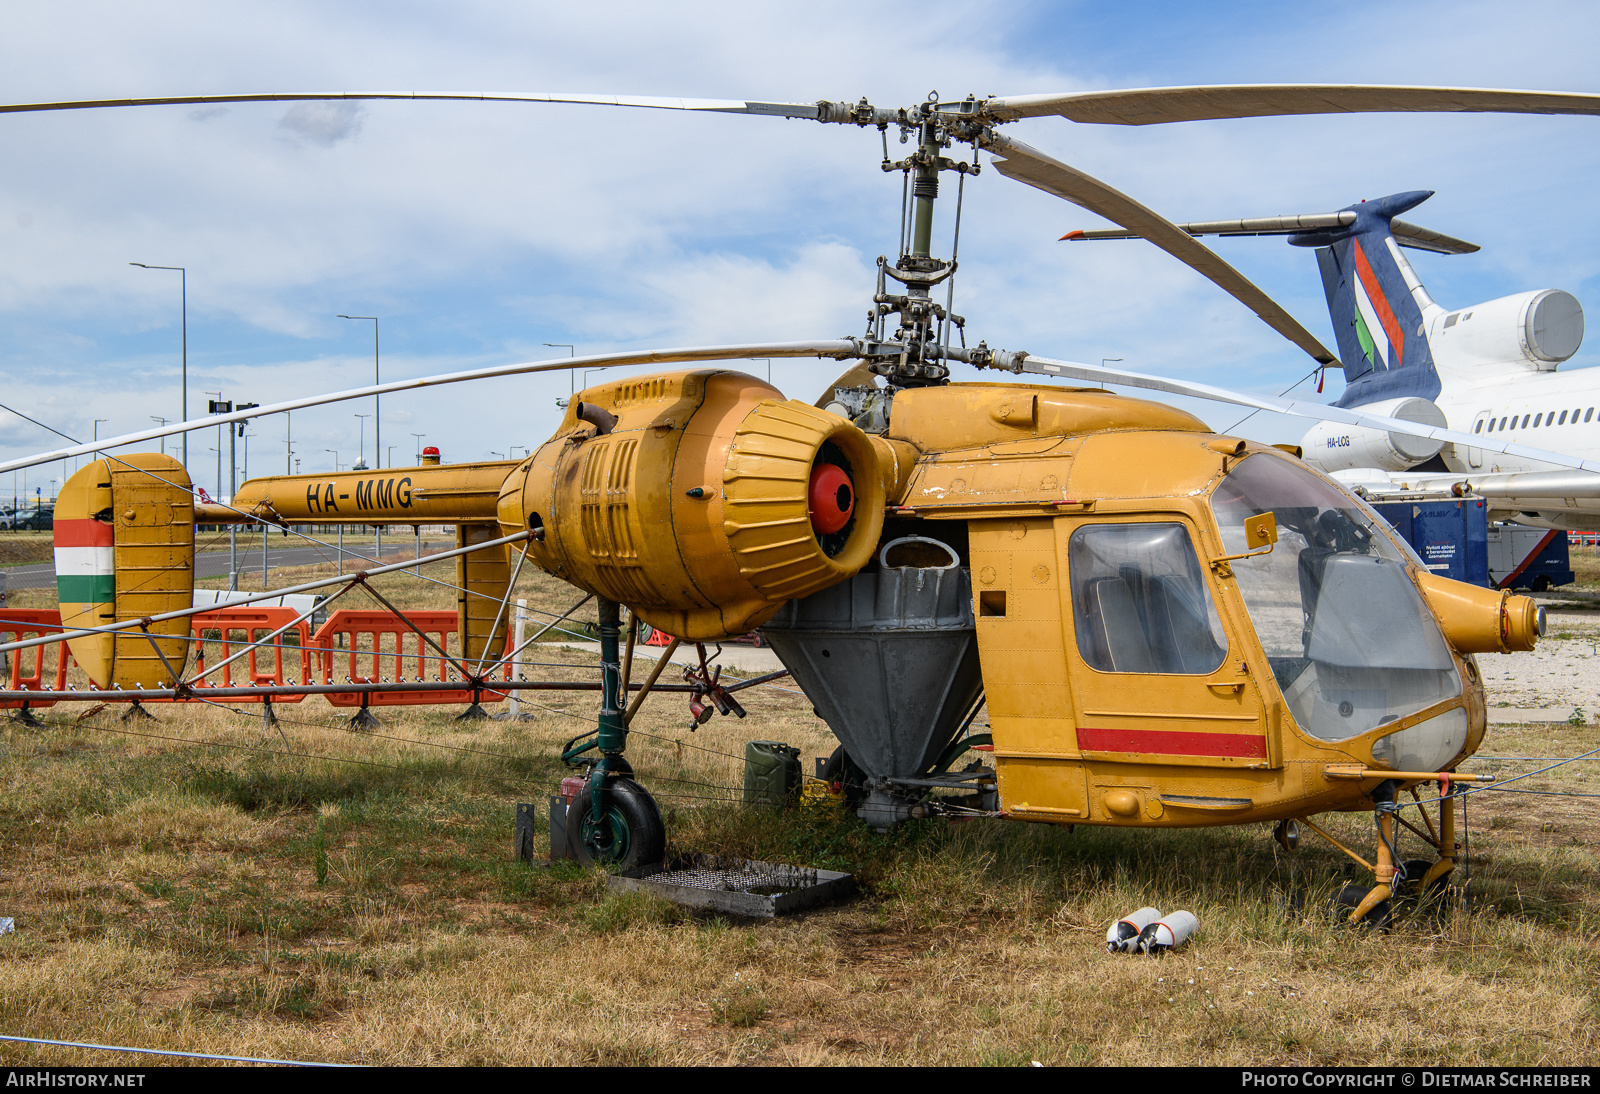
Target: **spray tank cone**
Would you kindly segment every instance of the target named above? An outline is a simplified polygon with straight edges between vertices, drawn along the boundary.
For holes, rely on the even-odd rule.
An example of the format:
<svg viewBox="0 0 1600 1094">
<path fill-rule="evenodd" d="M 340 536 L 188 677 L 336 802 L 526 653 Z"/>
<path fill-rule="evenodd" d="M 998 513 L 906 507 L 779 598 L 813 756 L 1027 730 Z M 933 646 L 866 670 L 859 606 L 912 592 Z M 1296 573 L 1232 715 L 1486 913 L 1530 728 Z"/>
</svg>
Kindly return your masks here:
<svg viewBox="0 0 1600 1094">
<path fill-rule="evenodd" d="M 1146 926 L 1141 931 L 1137 941 L 1138 951 L 1144 953 L 1157 953 L 1172 949 L 1182 944 L 1198 930 L 1198 918 L 1190 911 L 1180 910 Z"/>
<path fill-rule="evenodd" d="M 1131 913 L 1112 924 L 1107 933 L 1107 951 L 1111 953 L 1122 952 L 1135 952 L 1142 931 L 1161 918 L 1161 913 L 1153 907 L 1145 907 Z"/>
</svg>

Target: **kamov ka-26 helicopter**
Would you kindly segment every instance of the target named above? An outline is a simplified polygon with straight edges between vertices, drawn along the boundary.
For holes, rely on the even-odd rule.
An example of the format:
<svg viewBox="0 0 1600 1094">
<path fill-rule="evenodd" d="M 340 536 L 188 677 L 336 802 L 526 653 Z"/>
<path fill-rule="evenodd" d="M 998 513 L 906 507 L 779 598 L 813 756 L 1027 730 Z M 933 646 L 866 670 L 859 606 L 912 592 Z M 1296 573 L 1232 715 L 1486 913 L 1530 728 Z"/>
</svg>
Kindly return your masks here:
<svg viewBox="0 0 1600 1094">
<path fill-rule="evenodd" d="M 943 173 L 975 174 L 986 149 L 1000 173 L 1081 205 L 1156 243 L 1224 288 L 1322 364 L 1335 357 L 1260 290 L 1177 226 L 1105 184 L 999 132 L 1004 123 L 1040 115 L 1111 124 L 1378 110 L 1600 114 L 1600 95 L 1455 89 L 1295 85 L 1186 88 L 937 101 L 897 110 L 850 102 L 776 103 L 541 95 L 235 95 L 18 105 L 0 112 L 284 100 L 410 98 L 577 102 L 766 115 L 880 129 L 886 170 L 902 170 L 909 195 L 897 260 L 882 259 L 863 336 L 801 343 L 698 347 L 499 367 L 357 389 L 76 446 L 0 466 L 1 471 L 309 405 L 466 380 L 572 367 L 811 356 L 858 362 L 809 406 L 750 376 L 720 368 L 656 373 L 589 387 L 572 401 L 557 432 L 524 461 L 253 479 L 225 506 L 198 504 L 178 462 L 155 454 L 91 461 L 64 489 L 56 512 L 63 619 L 74 654 L 101 688 L 183 687 L 194 522 L 457 524 L 461 587 L 460 622 L 466 658 L 501 656 L 506 589 L 527 562 L 599 597 L 604 677 L 598 726 L 564 751 L 590 775 L 566 817 L 569 847 L 583 858 L 631 866 L 662 853 L 661 817 L 625 760 L 630 685 L 620 669 L 620 608 L 683 641 L 702 642 L 760 627 L 841 742 L 834 773 L 861 788 L 860 815 L 881 828 L 928 813 L 975 810 L 1048 823 L 1175 827 L 1274 821 L 1285 845 L 1321 811 L 1376 809 L 1378 850 L 1373 885 L 1349 914 L 1360 920 L 1407 882 L 1428 886 L 1454 869 L 1455 767 L 1478 747 L 1486 731 L 1483 689 L 1472 655 L 1532 649 L 1544 623 L 1533 601 L 1437 578 L 1356 498 L 1285 451 L 1213 433 L 1198 418 L 1171 407 L 1099 391 L 1015 383 L 951 384 L 948 363 L 1161 390 L 1528 455 L 1587 471 L 1584 461 L 1394 419 L 966 344 L 964 320 L 935 298 L 957 264 L 932 254 L 932 213 Z M 1397 792 L 1439 782 L 1437 860 L 1410 878 L 1395 854 Z M 915 152 L 891 162 L 888 129 L 915 140 Z M 980 703 L 987 703 L 991 733 L 963 736 Z M 972 145 L 970 162 L 945 156 L 955 144 Z M 993 768 L 968 758 L 974 746 L 992 752 Z"/>
</svg>

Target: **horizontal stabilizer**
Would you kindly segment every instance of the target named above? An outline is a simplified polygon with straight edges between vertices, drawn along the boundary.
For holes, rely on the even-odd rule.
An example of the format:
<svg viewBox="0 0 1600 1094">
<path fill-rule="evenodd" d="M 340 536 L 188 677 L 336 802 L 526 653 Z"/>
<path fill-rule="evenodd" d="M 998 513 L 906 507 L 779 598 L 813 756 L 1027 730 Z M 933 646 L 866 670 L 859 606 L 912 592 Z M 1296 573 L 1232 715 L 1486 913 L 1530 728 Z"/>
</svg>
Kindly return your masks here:
<svg viewBox="0 0 1600 1094">
<path fill-rule="evenodd" d="M 1289 235 L 1312 231 L 1330 231 L 1355 224 L 1356 213 L 1346 210 L 1341 212 L 1184 223 L 1178 226 L 1193 236 L 1242 236 Z M 1467 254 L 1481 250 L 1478 245 L 1395 218 L 1390 224 L 1391 232 L 1401 246 L 1445 254 Z M 1099 231 L 1074 231 L 1066 234 L 1060 239 L 1075 241 L 1141 238 L 1137 233 L 1119 229 Z"/>
</svg>

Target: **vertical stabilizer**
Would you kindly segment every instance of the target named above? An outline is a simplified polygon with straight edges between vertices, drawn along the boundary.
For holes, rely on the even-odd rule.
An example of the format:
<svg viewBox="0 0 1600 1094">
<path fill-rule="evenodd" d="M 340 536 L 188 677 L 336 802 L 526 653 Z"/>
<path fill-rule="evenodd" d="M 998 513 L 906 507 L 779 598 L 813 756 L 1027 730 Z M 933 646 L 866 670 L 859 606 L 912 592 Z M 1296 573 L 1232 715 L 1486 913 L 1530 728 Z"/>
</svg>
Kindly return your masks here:
<svg viewBox="0 0 1600 1094">
<path fill-rule="evenodd" d="M 1357 220 L 1345 227 L 1293 235 L 1290 243 L 1315 248 L 1345 373 L 1346 389 L 1336 405 L 1350 406 L 1399 397 L 1436 398 L 1441 387 L 1427 338 L 1423 308 L 1433 303 L 1399 250 L 1390 231 L 1393 218 L 1426 200 L 1432 191 L 1412 191 L 1352 205 Z"/>
</svg>

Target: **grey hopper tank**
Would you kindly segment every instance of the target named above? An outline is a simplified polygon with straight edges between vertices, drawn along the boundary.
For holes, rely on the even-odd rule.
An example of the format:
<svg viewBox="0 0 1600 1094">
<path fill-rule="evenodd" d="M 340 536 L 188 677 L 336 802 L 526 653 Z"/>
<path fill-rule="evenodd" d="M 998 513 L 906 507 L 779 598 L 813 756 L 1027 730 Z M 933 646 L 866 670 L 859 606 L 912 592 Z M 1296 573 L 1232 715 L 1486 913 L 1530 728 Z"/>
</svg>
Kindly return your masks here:
<svg viewBox="0 0 1600 1094">
<path fill-rule="evenodd" d="M 950 547 L 925 537 L 904 537 L 887 544 L 879 554 L 879 567 L 786 606 L 760 630 L 867 779 L 871 793 L 861 815 L 882 828 L 912 815 L 908 807 L 926 791 L 913 785 L 894 786 L 897 780 L 919 780 L 930 772 L 954 737 L 980 694 L 981 679 L 969 574 Z M 916 563 L 937 560 L 937 565 L 889 565 L 898 558 Z"/>
</svg>

